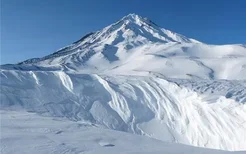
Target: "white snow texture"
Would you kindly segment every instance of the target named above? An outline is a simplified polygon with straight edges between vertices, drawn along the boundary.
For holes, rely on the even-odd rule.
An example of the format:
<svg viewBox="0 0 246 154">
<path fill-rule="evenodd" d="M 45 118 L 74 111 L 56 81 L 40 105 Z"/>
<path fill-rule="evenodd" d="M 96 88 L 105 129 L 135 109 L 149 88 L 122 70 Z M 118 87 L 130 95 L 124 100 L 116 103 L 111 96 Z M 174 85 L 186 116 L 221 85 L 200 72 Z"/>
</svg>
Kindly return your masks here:
<svg viewBox="0 0 246 154">
<path fill-rule="evenodd" d="M 54 153 L 112 153 L 119 152 L 120 147 L 128 146 L 126 151 L 121 153 L 147 152 L 154 153 L 172 152 L 177 153 L 184 152 L 189 153 L 193 152 L 210 153 L 208 149 L 197 148 L 173 143 L 178 143 L 207 148 L 234 151 L 246 150 L 246 45 L 209 45 L 159 27 L 149 19 L 143 18 L 135 14 L 129 14 L 116 23 L 94 33 L 90 33 L 78 41 L 50 55 L 40 58 L 30 59 L 18 64 L 2 65 L 0 70 L 1 124 L 3 132 L 1 134 L 1 151 L 7 153 L 14 153 L 8 146 L 22 139 L 18 136 L 17 127 L 24 131 L 36 131 L 30 135 L 23 135 L 27 142 L 31 144 L 36 135 L 46 134 L 44 138 L 40 137 L 36 143 L 35 148 L 28 153 L 45 153 L 50 150 Z M 140 146 L 148 145 L 145 151 L 139 147 L 131 148 L 132 144 L 141 140 Z M 48 144 L 45 137 L 54 138 L 57 142 Z M 70 136 L 80 136 L 89 140 L 74 139 Z M 80 146 L 78 142 L 83 142 L 84 146 L 77 149 L 71 147 Z M 83 122 L 84 133 L 75 131 L 81 131 L 79 126 Z M 212 153 L 228 153 L 224 151 L 211 150 Z M 15 124 L 24 119 L 28 124 Z M 128 133 L 147 136 L 155 139 L 132 135 Z M 16 146 L 15 149 L 24 149 L 29 147 Z M 64 130 L 68 132 L 59 138 L 55 136 L 63 134 Z M 105 138 L 98 139 L 105 132 Z M 54 121 L 52 117 L 63 119 Z M 47 132 L 41 129 L 46 126 Z M 156 144 L 153 148 L 149 145 Z M 179 151 L 177 148 L 184 149 Z"/>
</svg>

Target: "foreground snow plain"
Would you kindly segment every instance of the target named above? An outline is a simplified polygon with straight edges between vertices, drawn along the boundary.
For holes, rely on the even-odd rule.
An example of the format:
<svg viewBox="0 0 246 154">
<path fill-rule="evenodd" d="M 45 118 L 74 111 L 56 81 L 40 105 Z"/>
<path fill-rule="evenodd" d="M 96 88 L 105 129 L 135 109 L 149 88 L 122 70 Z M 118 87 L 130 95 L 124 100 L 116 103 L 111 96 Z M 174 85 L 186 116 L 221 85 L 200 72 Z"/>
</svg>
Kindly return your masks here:
<svg viewBox="0 0 246 154">
<path fill-rule="evenodd" d="M 50 55 L 40 58 L 30 59 L 18 64 L 2 65 L 0 70 L 1 126 L 1 149 L 3 153 L 13 153 L 17 150 L 21 153 L 37 153 L 91 153 L 116 152 L 129 153 L 157 152 L 164 153 L 200 153 L 228 153 L 223 151 L 202 149 L 209 148 L 234 151 L 246 150 L 246 50 L 245 45 L 238 44 L 234 45 L 209 45 L 159 27 L 151 21 L 134 14 L 130 14 L 119 21 L 97 32 L 89 34 L 71 45 L 61 49 Z M 199 146 L 204 148 L 191 147 L 186 145 Z M 181 145 L 176 143 L 187 144 Z"/>
<path fill-rule="evenodd" d="M 218 154 L 228 154 L 233 153 L 224 151 L 199 148 L 180 144 L 164 142 L 146 137 L 131 134 L 107 129 L 87 122 L 76 122 L 61 118 L 56 118 L 40 116 L 34 113 L 30 113 L 23 111 L 0 111 L 1 117 L 1 145 L 0 152 L 3 154 L 45 154 L 99 154 L 113 154 L 117 153 L 122 154 L 134 154 L 138 153 L 145 154 L 161 154 L 165 153 L 172 154 L 205 154 L 209 153 Z M 244 152 L 232 152 L 236 154 L 240 154 Z"/>
</svg>

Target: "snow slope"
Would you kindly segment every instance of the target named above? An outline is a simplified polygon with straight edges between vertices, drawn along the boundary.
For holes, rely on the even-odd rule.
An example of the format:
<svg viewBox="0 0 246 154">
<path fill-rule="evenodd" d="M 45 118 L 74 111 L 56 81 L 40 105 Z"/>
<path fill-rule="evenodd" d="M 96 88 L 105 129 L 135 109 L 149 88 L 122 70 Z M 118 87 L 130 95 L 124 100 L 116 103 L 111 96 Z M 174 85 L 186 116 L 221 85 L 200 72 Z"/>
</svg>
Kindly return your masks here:
<svg viewBox="0 0 246 154">
<path fill-rule="evenodd" d="M 0 137 L 1 142 L 0 151 L 3 154 L 18 154 L 22 153 L 29 154 L 42 154 L 46 153 L 53 154 L 96 154 L 100 153 L 111 154 L 119 153 L 120 154 L 134 154 L 138 153 L 145 154 L 161 154 L 165 153 L 172 154 L 198 154 L 196 153 L 205 154 L 209 153 L 220 154 L 229 154 L 233 152 L 198 148 L 179 144 L 163 142 L 149 138 L 116 131 L 105 129 L 89 123 L 69 121 L 65 119 L 57 118 L 41 117 L 33 113 L 19 112 L 0 111 L 2 124 L 1 131 L 2 135 Z M 235 154 L 241 154 L 244 152 L 235 152 Z"/>
<path fill-rule="evenodd" d="M 0 72 L 0 84 L 1 88 L 0 95 L 1 101 L 0 106 L 3 113 L 12 114 L 9 110 L 34 112 L 44 116 L 66 118 L 71 121 L 84 121 L 112 130 L 96 130 L 106 132 L 116 130 L 151 137 L 162 141 L 180 143 L 202 147 L 226 150 L 246 150 L 246 49 L 244 45 L 209 45 L 162 28 L 157 25 L 150 20 L 131 13 L 119 21 L 99 31 L 87 35 L 71 45 L 61 49 L 51 55 L 41 58 L 30 59 L 19 64 L 7 65 L 2 65 Z M 47 128 L 51 123 L 47 119 Z M 6 145 L 13 143 L 11 139 Z M 3 126 L 8 124 L 5 119 Z M 9 128 L 16 127 L 10 124 Z M 53 149 L 58 145 L 54 144 Z M 146 139 L 146 143 L 151 142 Z M 172 145 L 181 146 L 176 144 Z"/>
<path fill-rule="evenodd" d="M 158 77 L 140 76 L 101 76 L 94 74 L 90 75 L 86 74 L 69 74 L 57 71 L 53 72 L 37 71 L 2 71 L 1 78 L 2 82 L 1 93 L 1 108 L 12 109 L 24 108 L 28 111 L 35 112 L 45 115 L 62 117 L 66 117 L 72 120 L 84 120 L 105 126 L 111 129 L 129 132 L 136 134 L 145 135 L 165 141 L 182 143 L 196 146 L 229 150 L 245 150 L 246 140 L 246 118 L 245 94 L 243 94 L 243 101 L 240 103 L 235 99 L 226 98 L 228 94 L 220 90 L 220 95 L 210 94 L 208 98 L 213 98 L 212 100 L 206 99 L 207 96 L 195 92 L 185 87 L 181 87 L 174 83 Z M 240 91 L 246 87 L 236 83 L 232 86 L 226 80 L 218 85 L 226 86 L 221 89 L 232 89 Z M 237 94 L 232 94 L 231 98 L 239 96 Z M 198 84 L 203 87 L 209 87 L 204 85 Z M 235 84 L 239 87 L 237 90 Z M 217 84 L 213 86 L 219 87 Z M 178 81 L 184 83 L 184 81 Z"/>
</svg>

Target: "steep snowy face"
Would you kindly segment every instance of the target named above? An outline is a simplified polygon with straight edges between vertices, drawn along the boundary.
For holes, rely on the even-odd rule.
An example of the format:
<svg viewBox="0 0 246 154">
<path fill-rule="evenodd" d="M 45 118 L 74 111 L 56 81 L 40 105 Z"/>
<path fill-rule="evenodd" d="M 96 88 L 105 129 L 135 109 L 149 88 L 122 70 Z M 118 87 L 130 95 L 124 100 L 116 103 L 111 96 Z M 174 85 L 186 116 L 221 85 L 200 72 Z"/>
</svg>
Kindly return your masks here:
<svg viewBox="0 0 246 154">
<path fill-rule="evenodd" d="M 0 108 L 10 110 L 24 109 L 31 112 L 35 112 L 43 115 L 55 117 L 65 117 L 74 121 L 85 121 L 106 127 L 107 128 L 147 136 L 168 142 L 174 142 L 203 147 L 228 150 L 246 150 L 246 82 L 219 81 L 173 80 L 168 81 L 162 78 L 154 76 L 150 77 L 136 76 L 103 76 L 95 74 L 69 74 L 59 71 L 3 71 L 0 73 L 1 81 L 1 90 L 0 95 L 1 101 Z"/>
<path fill-rule="evenodd" d="M 103 34 L 103 35 L 111 33 L 110 35 L 115 36 L 114 38 L 113 36 L 113 40 L 117 40 L 121 34 L 125 40 L 126 39 L 128 42 L 137 43 L 146 43 L 150 42 L 155 43 L 160 42 L 158 43 L 177 42 L 184 43 L 199 42 L 192 39 L 186 38 L 186 37 L 168 30 L 162 28 L 147 18 L 144 18 L 139 16 L 135 14 L 129 14 L 116 23 L 102 30 Z M 107 42 L 110 44 L 114 44 L 112 45 L 119 43 L 118 41 L 111 43 L 113 42 Z"/>
</svg>

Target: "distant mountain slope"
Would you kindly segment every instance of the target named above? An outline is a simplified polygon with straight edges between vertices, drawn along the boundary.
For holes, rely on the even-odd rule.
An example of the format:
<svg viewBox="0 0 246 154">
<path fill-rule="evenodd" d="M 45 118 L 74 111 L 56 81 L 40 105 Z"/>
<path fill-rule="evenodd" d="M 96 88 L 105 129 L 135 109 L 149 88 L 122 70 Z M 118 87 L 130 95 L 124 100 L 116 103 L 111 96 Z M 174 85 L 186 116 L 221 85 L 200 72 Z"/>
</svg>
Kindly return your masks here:
<svg viewBox="0 0 246 154">
<path fill-rule="evenodd" d="M 117 22 L 101 30 L 94 33 L 90 33 L 85 36 L 71 45 L 61 49 L 51 55 L 45 57 L 40 59 L 31 59 L 22 63 L 35 63 L 46 60 L 51 61 L 57 57 L 63 56 L 72 55 L 79 52 L 81 56 L 81 54 L 88 52 L 88 50 L 84 50 L 90 48 L 93 50 L 93 48 L 97 47 L 99 48 L 108 45 L 114 46 L 115 45 L 122 44 L 124 47 L 129 48 L 139 46 L 143 44 L 151 42 L 154 43 L 181 42 L 185 42 L 189 43 L 194 42 L 199 42 L 195 40 L 187 38 L 181 35 L 159 27 L 149 19 L 143 18 L 135 14 L 129 14 Z M 64 62 L 63 60 L 59 62 Z"/>
<path fill-rule="evenodd" d="M 168 30 L 162 28 L 158 26 L 150 20 L 134 14 L 129 14 L 117 22 L 99 31 L 88 34 L 79 40 L 68 46 L 63 48 L 52 54 L 41 58 L 30 59 L 25 61 L 14 67 L 25 70 L 33 70 L 33 64 L 39 68 L 44 66 L 46 70 L 62 70 L 68 72 L 112 74 L 147 74 L 151 72 L 158 73 L 168 77 L 177 78 L 184 78 L 188 79 L 192 78 L 213 79 L 231 79 L 235 80 L 240 79 L 246 79 L 246 48 L 242 45 L 208 45 Z M 14 68 L 12 66 L 2 66 L 2 69 L 7 69 Z"/>
</svg>

